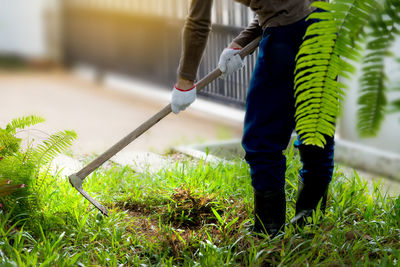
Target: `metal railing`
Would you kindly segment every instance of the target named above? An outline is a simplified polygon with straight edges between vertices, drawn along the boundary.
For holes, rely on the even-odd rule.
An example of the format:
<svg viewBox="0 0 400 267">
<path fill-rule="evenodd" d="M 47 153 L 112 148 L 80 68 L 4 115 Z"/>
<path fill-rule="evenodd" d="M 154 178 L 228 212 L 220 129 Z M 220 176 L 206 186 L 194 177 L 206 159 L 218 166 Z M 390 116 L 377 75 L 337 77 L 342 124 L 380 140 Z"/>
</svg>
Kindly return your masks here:
<svg viewBox="0 0 400 267">
<path fill-rule="evenodd" d="M 175 82 L 181 47 L 181 32 L 184 20 L 188 12 L 190 0 L 63 0 L 63 21 L 65 35 L 64 42 L 64 57 L 67 64 L 74 64 L 80 62 L 91 64 L 101 71 L 110 71 L 119 72 L 146 79 L 166 85 L 171 85 Z M 220 53 L 232 40 L 252 19 L 253 15 L 249 9 L 231 0 L 216 0 L 214 4 L 212 15 L 213 27 L 203 59 L 198 72 L 198 77 L 202 77 L 217 66 Z M 248 84 L 257 53 L 248 57 L 247 64 L 245 68 L 224 80 L 219 79 L 211 84 L 200 93 L 204 97 L 223 103 L 240 107 L 244 107 Z"/>
<path fill-rule="evenodd" d="M 184 19 L 188 12 L 190 4 L 190 0 L 88 0 L 84 1 L 80 0 L 65 0 L 71 5 L 78 7 L 87 7 L 111 11 L 125 12 L 144 15 L 157 16 L 180 19 Z M 245 27 L 252 20 L 253 14 L 249 9 L 232 0 L 218 0 L 214 2 L 214 6 L 212 14 L 212 20 L 214 24 L 226 25 L 240 27 Z"/>
</svg>

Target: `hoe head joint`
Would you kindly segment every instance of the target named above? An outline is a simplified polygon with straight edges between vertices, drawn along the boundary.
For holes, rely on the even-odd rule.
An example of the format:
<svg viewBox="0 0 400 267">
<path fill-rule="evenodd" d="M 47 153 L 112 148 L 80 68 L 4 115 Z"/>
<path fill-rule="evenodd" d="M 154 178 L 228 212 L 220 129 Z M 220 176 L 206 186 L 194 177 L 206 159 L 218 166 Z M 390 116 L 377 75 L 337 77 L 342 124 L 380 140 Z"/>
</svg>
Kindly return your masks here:
<svg viewBox="0 0 400 267">
<path fill-rule="evenodd" d="M 84 197 L 90 202 L 103 214 L 107 216 L 108 216 L 108 210 L 98 202 L 90 196 L 87 192 L 83 190 L 82 183 L 83 185 L 83 179 L 81 179 L 78 175 L 74 174 L 73 173 L 70 177 L 69 175 L 69 181 L 74 188 Z"/>
<path fill-rule="evenodd" d="M 82 189 L 83 180 L 78 176 L 75 174 L 73 174 L 69 176 L 69 181 L 71 185 L 79 191 L 78 188 Z"/>
</svg>

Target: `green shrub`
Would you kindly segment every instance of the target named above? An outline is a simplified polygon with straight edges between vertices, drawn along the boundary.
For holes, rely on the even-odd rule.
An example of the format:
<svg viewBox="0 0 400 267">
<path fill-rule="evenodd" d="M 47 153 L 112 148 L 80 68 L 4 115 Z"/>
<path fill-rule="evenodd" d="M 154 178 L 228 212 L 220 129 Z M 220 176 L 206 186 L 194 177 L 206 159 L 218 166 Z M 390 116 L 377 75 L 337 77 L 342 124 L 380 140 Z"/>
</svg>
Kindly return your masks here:
<svg viewBox="0 0 400 267">
<path fill-rule="evenodd" d="M 41 208 L 43 204 L 41 200 L 41 191 L 45 189 L 46 183 L 53 182 L 49 180 L 47 172 L 39 172 L 51 162 L 53 158 L 67 149 L 76 137 L 76 133 L 72 131 L 64 131 L 58 132 L 50 136 L 39 144 L 35 146 L 29 141 L 27 147 L 21 147 L 21 139 L 15 135 L 21 130 L 44 121 L 43 118 L 36 116 L 28 116 L 15 119 L 8 123 L 5 128 L 0 128 L 0 201 L 3 210 L 12 213 L 10 217 L 12 221 L 23 221 L 30 220 L 29 226 L 35 227 L 35 220 L 42 220 L 41 213 Z"/>
</svg>

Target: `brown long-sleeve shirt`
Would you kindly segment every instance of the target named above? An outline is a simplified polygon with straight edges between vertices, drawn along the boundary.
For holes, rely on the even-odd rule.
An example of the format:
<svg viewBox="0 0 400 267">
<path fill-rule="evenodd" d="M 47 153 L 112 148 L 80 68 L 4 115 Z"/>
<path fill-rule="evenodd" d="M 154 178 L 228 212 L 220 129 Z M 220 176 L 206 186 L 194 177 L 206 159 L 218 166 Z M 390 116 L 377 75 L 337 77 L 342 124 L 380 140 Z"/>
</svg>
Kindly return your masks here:
<svg viewBox="0 0 400 267">
<path fill-rule="evenodd" d="M 265 28 L 269 27 L 273 27 L 291 24 L 305 17 L 312 12 L 313 8 L 309 7 L 314 0 L 234 0 L 251 8 L 256 14 L 252 23 L 236 37 L 233 41 L 243 47 L 260 35 Z M 183 46 L 181 58 L 178 71 L 178 76 L 185 79 L 192 80 L 196 80 L 196 73 L 206 46 L 209 32 L 211 29 L 211 12 L 213 0 L 192 0 L 189 14 L 186 20 L 183 32 Z"/>
</svg>

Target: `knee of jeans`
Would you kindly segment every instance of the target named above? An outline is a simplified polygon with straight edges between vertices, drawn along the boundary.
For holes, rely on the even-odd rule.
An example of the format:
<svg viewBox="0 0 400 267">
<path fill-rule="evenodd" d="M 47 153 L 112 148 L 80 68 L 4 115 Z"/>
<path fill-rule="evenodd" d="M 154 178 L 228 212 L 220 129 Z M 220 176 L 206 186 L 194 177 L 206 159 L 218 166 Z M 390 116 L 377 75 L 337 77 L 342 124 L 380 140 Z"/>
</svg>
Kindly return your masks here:
<svg viewBox="0 0 400 267">
<path fill-rule="evenodd" d="M 282 162 L 278 162 L 274 163 L 270 162 L 264 165 L 263 164 L 253 165 L 250 164 L 250 170 L 253 188 L 259 191 L 261 191 L 284 190 L 285 182 L 285 173 L 286 165 L 284 161 Z"/>
<path fill-rule="evenodd" d="M 271 152 L 264 152 L 250 151 L 246 151 L 245 158 L 245 159 L 248 163 L 250 166 L 274 164 L 279 163 L 281 163 L 285 161 L 285 157 L 282 152 L 283 151 Z"/>
<path fill-rule="evenodd" d="M 331 147 L 323 149 L 319 147 L 311 146 L 303 146 L 299 148 L 299 152 L 301 161 L 306 162 L 329 162 L 333 161 L 334 154 L 334 150 Z"/>
</svg>

